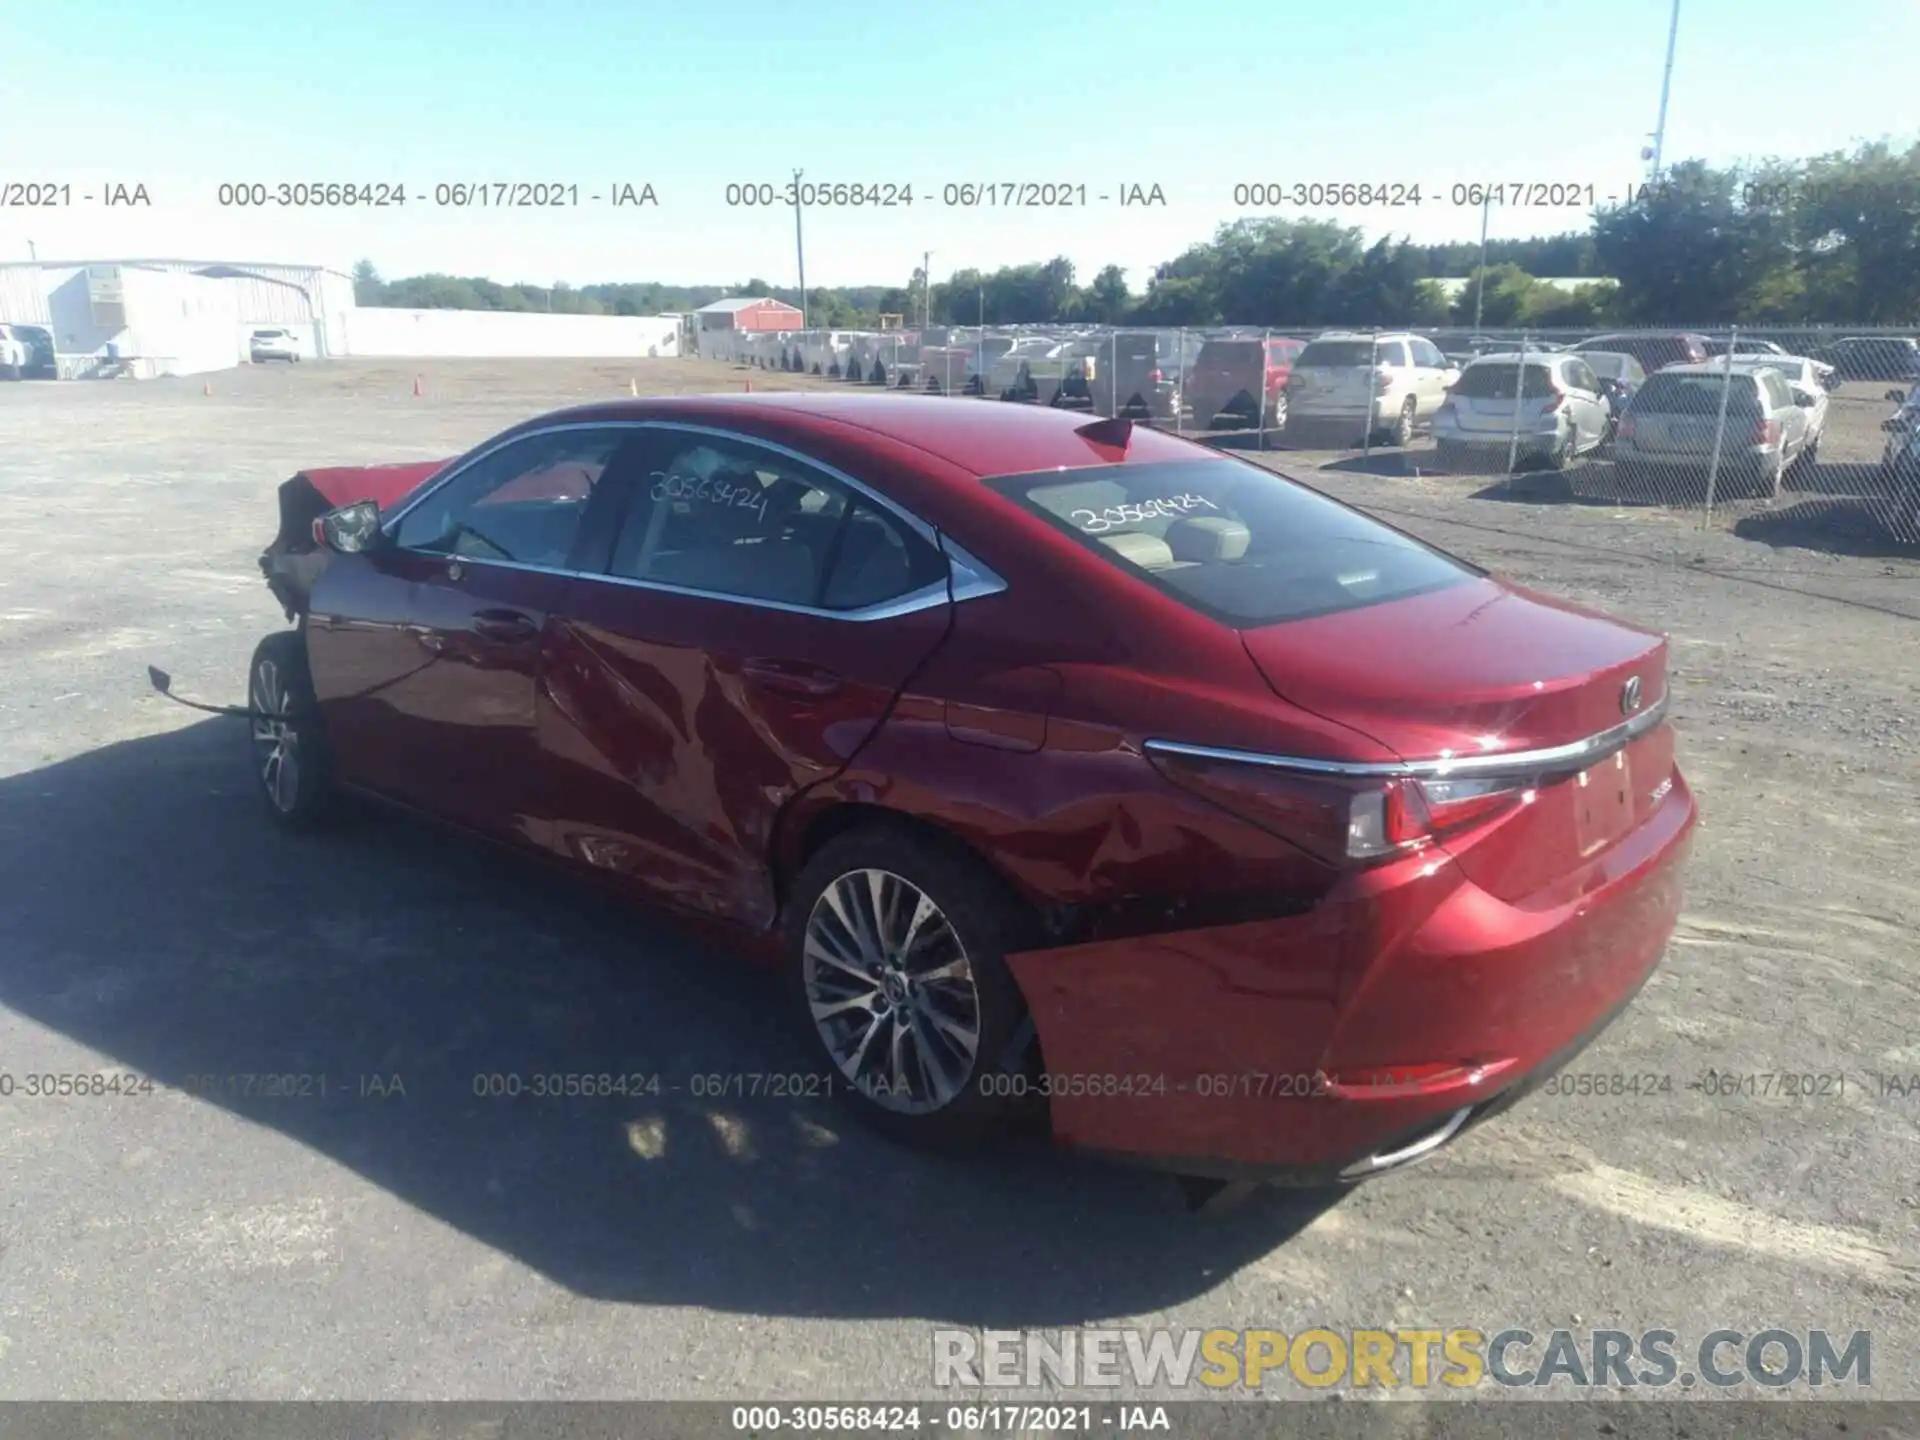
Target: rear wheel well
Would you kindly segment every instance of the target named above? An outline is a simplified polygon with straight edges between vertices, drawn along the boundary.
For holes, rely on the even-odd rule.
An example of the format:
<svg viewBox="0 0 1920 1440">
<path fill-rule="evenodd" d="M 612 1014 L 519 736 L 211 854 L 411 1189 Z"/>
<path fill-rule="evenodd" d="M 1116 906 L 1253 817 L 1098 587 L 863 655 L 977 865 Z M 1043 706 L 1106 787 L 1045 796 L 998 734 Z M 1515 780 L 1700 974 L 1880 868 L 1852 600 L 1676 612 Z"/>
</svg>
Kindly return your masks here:
<svg viewBox="0 0 1920 1440">
<path fill-rule="evenodd" d="M 825 845 L 845 834 L 862 829 L 888 829 L 913 836 L 989 874 L 1006 893 L 1008 899 L 1037 921 L 1040 911 L 1033 901 L 972 844 L 936 823 L 903 811 L 869 803 L 849 801 L 832 805 L 808 821 L 797 842 L 786 858 L 776 879 L 783 907 L 793 879 Z"/>
</svg>

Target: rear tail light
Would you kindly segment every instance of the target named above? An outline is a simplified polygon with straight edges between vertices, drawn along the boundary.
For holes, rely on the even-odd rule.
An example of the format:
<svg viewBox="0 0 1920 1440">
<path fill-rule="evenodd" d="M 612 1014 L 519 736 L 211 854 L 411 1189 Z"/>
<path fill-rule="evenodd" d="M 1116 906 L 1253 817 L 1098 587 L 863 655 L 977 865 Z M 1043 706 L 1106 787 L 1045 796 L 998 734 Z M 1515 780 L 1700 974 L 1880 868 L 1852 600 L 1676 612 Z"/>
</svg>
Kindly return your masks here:
<svg viewBox="0 0 1920 1440">
<path fill-rule="evenodd" d="M 1772 445 L 1779 440 L 1781 433 L 1780 422 L 1769 419 L 1761 419 L 1755 422 L 1753 434 L 1753 443 L 1759 445 Z"/>
<path fill-rule="evenodd" d="M 1419 848 L 1434 840 L 1532 800 L 1534 792 L 1525 781 L 1509 779 L 1442 779 L 1420 780 L 1407 778 L 1390 781 L 1381 787 L 1356 793 L 1350 805 L 1346 852 L 1350 859 L 1369 860 Z"/>
<path fill-rule="evenodd" d="M 1149 379 L 1151 383 L 1162 383 L 1165 378 L 1164 374 L 1158 367 L 1149 372 Z"/>
<path fill-rule="evenodd" d="M 1534 800 L 1532 781 L 1512 778 L 1434 779 L 1395 778 L 1371 783 L 1317 775 L 1252 763 L 1152 752 L 1153 763 L 1170 780 L 1331 864 L 1366 864 L 1417 851 L 1446 836 Z"/>
<path fill-rule="evenodd" d="M 1616 436 L 1621 439 L 1633 439 L 1636 429 L 1636 419 L 1630 411 L 1622 414 L 1616 426 Z"/>
<path fill-rule="evenodd" d="M 1382 390 L 1390 388 L 1394 381 L 1396 372 L 1389 366 L 1380 366 L 1375 369 L 1374 374 L 1375 388 Z"/>
<path fill-rule="evenodd" d="M 1542 409 L 1547 412 L 1556 411 L 1565 401 L 1567 397 L 1566 392 L 1556 387 L 1549 391 L 1548 395 L 1542 400 Z"/>
</svg>

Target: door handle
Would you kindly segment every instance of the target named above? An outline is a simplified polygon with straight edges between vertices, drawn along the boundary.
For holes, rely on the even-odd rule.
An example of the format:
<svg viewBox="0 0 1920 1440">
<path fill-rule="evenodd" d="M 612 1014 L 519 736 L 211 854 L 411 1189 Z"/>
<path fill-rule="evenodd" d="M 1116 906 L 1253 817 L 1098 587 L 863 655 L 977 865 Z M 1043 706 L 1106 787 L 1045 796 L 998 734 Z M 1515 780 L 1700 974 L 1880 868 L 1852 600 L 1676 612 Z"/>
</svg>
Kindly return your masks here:
<svg viewBox="0 0 1920 1440">
<path fill-rule="evenodd" d="M 825 667 L 768 659 L 749 659 L 742 664 L 741 673 L 748 682 L 759 688 L 779 693 L 810 698 L 822 698 L 837 693 L 844 684 L 841 676 Z"/>
<path fill-rule="evenodd" d="M 499 643 L 512 644 L 525 643 L 537 637 L 540 627 L 532 618 L 520 612 L 506 609 L 489 609 L 476 612 L 472 618 L 472 629 L 478 637 Z"/>
</svg>

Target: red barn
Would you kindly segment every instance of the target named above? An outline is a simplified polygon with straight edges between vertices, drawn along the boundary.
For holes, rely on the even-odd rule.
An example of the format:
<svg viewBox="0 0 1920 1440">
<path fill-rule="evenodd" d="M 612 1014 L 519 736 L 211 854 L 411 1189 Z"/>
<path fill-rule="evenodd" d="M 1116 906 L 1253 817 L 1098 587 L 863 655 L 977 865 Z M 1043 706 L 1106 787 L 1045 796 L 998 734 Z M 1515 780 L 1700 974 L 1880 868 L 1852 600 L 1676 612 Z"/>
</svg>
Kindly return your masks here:
<svg viewBox="0 0 1920 1440">
<path fill-rule="evenodd" d="M 699 308 L 696 312 L 701 330 L 707 331 L 728 330 L 762 332 L 800 330 L 803 323 L 802 311 L 770 297 L 739 297 L 720 300 Z"/>
</svg>

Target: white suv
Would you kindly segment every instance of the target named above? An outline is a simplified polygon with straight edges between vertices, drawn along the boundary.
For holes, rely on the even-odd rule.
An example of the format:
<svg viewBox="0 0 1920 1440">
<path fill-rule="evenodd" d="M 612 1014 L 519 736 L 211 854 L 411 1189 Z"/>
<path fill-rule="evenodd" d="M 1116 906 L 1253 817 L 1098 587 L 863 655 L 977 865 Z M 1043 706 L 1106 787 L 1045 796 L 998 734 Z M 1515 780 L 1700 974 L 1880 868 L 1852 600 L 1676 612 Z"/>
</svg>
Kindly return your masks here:
<svg viewBox="0 0 1920 1440">
<path fill-rule="evenodd" d="M 301 359 L 299 340 L 291 333 L 282 329 L 259 329 L 252 332 L 250 339 L 250 358 L 255 363 L 277 359 L 296 363 Z"/>
<path fill-rule="evenodd" d="M 1417 428 L 1430 423 L 1460 372 L 1429 339 L 1406 333 L 1327 332 L 1315 338 L 1293 359 L 1287 387 L 1287 435 L 1296 441 L 1316 431 L 1337 432 L 1339 444 L 1366 437 L 1391 445 L 1407 446 Z"/>
<path fill-rule="evenodd" d="M 29 352 L 27 345 L 6 325 L 0 325 L 0 379 L 17 380 L 21 378 L 28 364 Z"/>
</svg>

